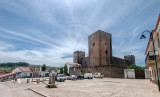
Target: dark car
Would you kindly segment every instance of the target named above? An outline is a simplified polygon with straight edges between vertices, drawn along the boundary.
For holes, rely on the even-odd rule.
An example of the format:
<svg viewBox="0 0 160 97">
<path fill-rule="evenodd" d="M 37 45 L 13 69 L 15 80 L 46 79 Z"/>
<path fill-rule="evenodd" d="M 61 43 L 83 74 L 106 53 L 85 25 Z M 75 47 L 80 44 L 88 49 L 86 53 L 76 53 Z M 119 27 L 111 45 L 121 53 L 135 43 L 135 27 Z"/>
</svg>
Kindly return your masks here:
<svg viewBox="0 0 160 97">
<path fill-rule="evenodd" d="M 84 76 L 82 75 L 77 75 L 77 79 L 84 79 Z"/>
</svg>

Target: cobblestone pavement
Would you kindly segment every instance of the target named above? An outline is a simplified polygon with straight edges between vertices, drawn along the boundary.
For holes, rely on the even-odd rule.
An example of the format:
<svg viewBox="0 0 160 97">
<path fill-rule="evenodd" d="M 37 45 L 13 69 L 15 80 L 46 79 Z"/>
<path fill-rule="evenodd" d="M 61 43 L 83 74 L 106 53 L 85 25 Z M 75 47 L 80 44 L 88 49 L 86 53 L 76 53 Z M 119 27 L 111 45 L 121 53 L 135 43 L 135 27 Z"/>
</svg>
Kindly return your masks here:
<svg viewBox="0 0 160 97">
<path fill-rule="evenodd" d="M 73 81 L 67 80 L 64 82 L 56 82 L 57 85 L 58 83 L 58 87 L 56 88 L 47 88 L 44 86 L 46 85 L 41 83 L 38 85 L 34 83 L 27 83 L 15 84 L 12 82 L 11 81 L 9 82 L 0 83 L 0 88 L 2 84 L 6 87 L 10 89 L 10 90 L 6 92 L 10 92 L 12 97 L 41 97 L 41 96 L 27 89 L 30 88 L 49 97 L 160 97 L 160 93 L 158 91 L 158 87 L 154 84 L 149 81 L 149 79 L 127 79 L 109 78 L 104 78 L 102 79 L 97 79 L 87 80 L 89 79 Z M 10 96 L 3 96 L 6 97 L 10 97 Z"/>
</svg>

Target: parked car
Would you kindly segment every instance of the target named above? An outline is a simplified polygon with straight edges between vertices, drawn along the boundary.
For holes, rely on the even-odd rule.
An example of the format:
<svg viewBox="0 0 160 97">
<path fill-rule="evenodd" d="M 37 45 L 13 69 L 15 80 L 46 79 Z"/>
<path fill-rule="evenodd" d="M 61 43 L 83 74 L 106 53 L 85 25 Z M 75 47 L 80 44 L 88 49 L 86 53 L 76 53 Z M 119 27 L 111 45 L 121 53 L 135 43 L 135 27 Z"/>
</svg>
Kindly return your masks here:
<svg viewBox="0 0 160 97">
<path fill-rule="evenodd" d="M 61 82 L 62 80 L 64 82 L 66 79 L 65 75 L 63 74 L 58 74 L 57 79 L 57 81 Z"/>
<path fill-rule="evenodd" d="M 103 78 L 104 76 L 104 74 L 102 73 L 95 73 L 94 76 L 94 78 Z"/>
<path fill-rule="evenodd" d="M 92 79 L 93 78 L 93 74 L 91 73 L 85 73 L 84 76 L 85 79 Z"/>
<path fill-rule="evenodd" d="M 66 79 L 71 80 L 77 80 L 77 76 L 75 75 L 71 75 Z"/>
<path fill-rule="evenodd" d="M 84 76 L 82 75 L 77 75 L 77 79 L 84 79 Z"/>
</svg>

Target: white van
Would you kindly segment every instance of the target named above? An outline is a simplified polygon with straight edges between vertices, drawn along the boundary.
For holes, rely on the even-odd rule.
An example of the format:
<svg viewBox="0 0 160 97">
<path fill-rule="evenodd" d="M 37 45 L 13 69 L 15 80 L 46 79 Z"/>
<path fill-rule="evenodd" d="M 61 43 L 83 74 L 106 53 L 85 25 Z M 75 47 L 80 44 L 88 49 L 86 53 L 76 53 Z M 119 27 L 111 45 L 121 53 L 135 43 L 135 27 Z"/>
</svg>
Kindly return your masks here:
<svg viewBox="0 0 160 97">
<path fill-rule="evenodd" d="M 85 73 L 84 76 L 85 79 L 92 79 L 93 78 L 93 74 L 91 73 Z"/>
<path fill-rule="evenodd" d="M 95 73 L 94 76 L 94 78 L 103 78 L 104 76 L 104 74 L 102 73 Z"/>
</svg>

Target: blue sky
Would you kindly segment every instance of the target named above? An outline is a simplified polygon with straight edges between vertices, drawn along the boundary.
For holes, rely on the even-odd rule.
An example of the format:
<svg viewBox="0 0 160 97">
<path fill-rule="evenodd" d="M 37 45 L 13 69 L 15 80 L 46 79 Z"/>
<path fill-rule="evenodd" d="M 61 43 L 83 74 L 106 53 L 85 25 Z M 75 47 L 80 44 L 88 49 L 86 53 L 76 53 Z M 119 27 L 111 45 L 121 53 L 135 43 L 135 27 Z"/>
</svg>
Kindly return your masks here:
<svg viewBox="0 0 160 97">
<path fill-rule="evenodd" d="M 147 45 L 148 40 L 140 40 L 141 33 L 145 30 L 154 30 L 160 10 L 160 0 L 0 0 L 0 62 L 17 62 L 21 61 L 30 63 L 31 64 L 45 64 L 51 66 L 61 66 L 65 64 L 65 62 L 73 62 L 73 52 L 77 50 L 81 50 L 86 52 L 86 57 L 88 54 L 88 36 L 98 30 L 102 30 L 108 32 L 112 34 L 113 50 L 113 56 L 123 58 L 124 55 L 133 54 L 136 58 L 136 64 L 145 66 L 145 57 L 144 53 Z"/>
</svg>

